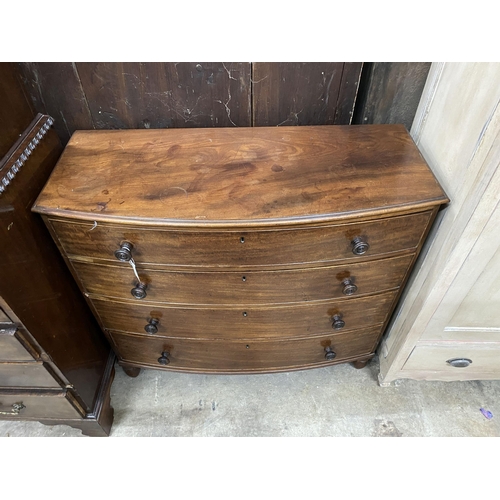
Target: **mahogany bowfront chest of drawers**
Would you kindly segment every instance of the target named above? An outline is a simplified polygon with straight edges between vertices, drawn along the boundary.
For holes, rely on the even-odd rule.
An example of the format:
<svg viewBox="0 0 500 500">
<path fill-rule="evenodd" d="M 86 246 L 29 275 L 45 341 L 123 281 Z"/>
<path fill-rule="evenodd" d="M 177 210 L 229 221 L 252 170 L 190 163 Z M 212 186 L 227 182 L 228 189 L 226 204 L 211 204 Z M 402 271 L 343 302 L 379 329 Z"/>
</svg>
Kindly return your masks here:
<svg viewBox="0 0 500 500">
<path fill-rule="evenodd" d="M 32 210 L 40 213 L 127 374 L 136 375 L 141 367 L 205 373 L 256 373 L 320 367 L 334 363 L 351 362 L 362 368 L 374 354 L 383 332 L 439 207 L 448 199 L 402 125 L 370 125 L 362 126 L 328 126 L 152 130 L 79 131 L 74 134 Z"/>
</svg>

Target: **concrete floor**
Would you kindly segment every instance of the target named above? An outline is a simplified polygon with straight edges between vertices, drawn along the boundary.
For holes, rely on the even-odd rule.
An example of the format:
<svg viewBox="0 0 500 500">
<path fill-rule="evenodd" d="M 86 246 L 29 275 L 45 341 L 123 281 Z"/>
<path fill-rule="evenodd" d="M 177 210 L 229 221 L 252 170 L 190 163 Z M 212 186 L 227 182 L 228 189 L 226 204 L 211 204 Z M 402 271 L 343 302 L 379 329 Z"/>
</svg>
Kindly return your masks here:
<svg viewBox="0 0 500 500">
<path fill-rule="evenodd" d="M 115 416 L 111 437 L 162 436 L 291 436 L 368 437 L 372 436 L 461 437 L 500 436 L 500 381 L 432 382 L 400 380 L 385 388 L 380 387 L 377 382 L 378 365 L 376 358 L 363 369 L 357 370 L 348 364 L 295 372 L 259 375 L 199 375 L 145 370 L 135 379 L 126 376 L 118 365 L 111 393 Z M 1 421 L 0 426 L 0 437 L 82 436 L 78 430 L 65 426 L 45 426 L 36 422 Z M 480 411 L 481 407 L 491 411 L 495 417 L 489 421 Z"/>
</svg>

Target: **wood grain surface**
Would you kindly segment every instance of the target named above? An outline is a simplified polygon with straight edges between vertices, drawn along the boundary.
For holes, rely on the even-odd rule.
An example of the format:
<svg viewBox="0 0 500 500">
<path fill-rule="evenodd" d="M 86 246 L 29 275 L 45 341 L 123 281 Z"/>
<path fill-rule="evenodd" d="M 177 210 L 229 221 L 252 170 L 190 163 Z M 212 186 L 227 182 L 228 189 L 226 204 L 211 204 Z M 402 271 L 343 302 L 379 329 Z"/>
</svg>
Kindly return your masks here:
<svg viewBox="0 0 500 500">
<path fill-rule="evenodd" d="M 251 63 L 193 62 L 133 62 L 119 63 L 102 62 L 96 63 L 80 62 L 76 65 L 96 129 L 149 128 L 233 127 L 251 126 L 250 104 L 251 100 L 250 93 Z"/>
<path fill-rule="evenodd" d="M 41 213 L 95 221 L 116 221 L 145 224 L 194 226 L 248 224 L 268 224 L 347 219 L 388 214 L 404 210 L 418 211 L 447 201 L 446 196 L 403 126 L 395 125 L 368 126 L 266 127 L 244 128 L 100 131 L 80 131 L 74 134 L 47 184 L 35 204 L 34 210 Z"/>
<path fill-rule="evenodd" d="M 350 123 L 356 95 L 362 63 L 322 62 L 291 63 L 259 62 L 253 64 L 252 92 L 253 96 L 253 126 L 327 125 Z"/>
<path fill-rule="evenodd" d="M 75 63 L 69 62 L 25 62 L 18 64 L 20 76 L 35 108 L 39 113 L 48 114 L 53 117 L 55 121 L 53 126 L 64 146 L 68 141 L 75 130 L 88 130 L 94 128 L 94 123 L 90 113 L 89 106 Z"/>
<path fill-rule="evenodd" d="M 154 336 L 167 336 L 181 338 L 229 339 L 246 338 L 288 338 L 327 333 L 336 334 L 364 328 L 369 328 L 384 323 L 387 314 L 396 296 L 396 292 L 389 292 L 380 295 L 343 301 L 331 301 L 296 304 L 292 306 L 271 307 L 263 305 L 245 307 L 243 303 L 238 307 L 228 308 L 162 307 L 126 303 L 94 298 L 93 303 L 105 328 L 150 336 L 145 330 L 151 319 L 157 320 L 157 332 Z M 340 330 L 334 330 L 332 324 L 333 315 L 339 315 L 346 325 Z"/>
<path fill-rule="evenodd" d="M 372 353 L 379 334 L 378 328 L 360 332 L 356 335 L 352 333 L 295 339 L 273 340 L 266 341 L 250 339 L 237 341 L 223 340 L 194 340 L 170 338 L 146 338 L 134 335 L 115 332 L 110 333 L 115 344 L 119 359 L 136 364 L 156 368 L 184 371 L 194 371 L 227 373 L 264 372 L 324 366 L 358 357 L 363 357 Z M 159 364 L 158 359 L 164 351 L 169 352 L 170 363 L 166 366 Z M 325 347 L 330 347 L 337 355 L 332 362 L 325 359 Z"/>
<path fill-rule="evenodd" d="M 171 267 L 261 268 L 266 267 L 317 265 L 347 260 L 362 260 L 406 250 L 415 251 L 433 212 L 427 212 L 360 223 L 311 227 L 301 227 L 277 230 L 258 230 L 243 227 L 237 230 L 216 231 L 212 230 L 192 231 L 123 225 L 100 224 L 50 219 L 50 223 L 67 255 L 74 260 L 102 261 L 102 263 L 117 263 L 114 253 L 125 240 L 133 245 L 131 254 L 137 264 Z M 357 237 L 361 237 L 371 246 L 364 255 L 354 255 L 352 242 Z"/>
<path fill-rule="evenodd" d="M 72 265 L 88 294 L 120 299 L 130 299 L 137 302 L 157 302 L 175 304 L 213 304 L 223 305 L 296 303 L 305 301 L 324 300 L 335 298 L 348 298 L 343 293 L 343 280 L 349 277 L 358 288 L 354 295 L 358 296 L 390 290 L 399 287 L 412 260 L 414 255 L 405 255 L 398 257 L 378 260 L 373 262 L 354 263 L 336 266 L 277 271 L 205 272 L 173 272 L 138 268 L 138 274 L 142 283 L 147 284 L 147 297 L 141 300 L 133 299 L 131 291 L 138 283 L 131 266 L 106 266 L 73 261 Z"/>
<path fill-rule="evenodd" d="M 404 124 L 407 129 L 411 129 L 414 118 L 431 65 L 429 62 L 375 62 L 364 64 L 363 73 L 361 80 L 353 123 L 366 124 L 382 124 L 397 123 Z"/>
<path fill-rule="evenodd" d="M 21 78 L 24 90 L 37 112 L 55 117 L 55 128 L 64 146 L 76 130 L 107 129 L 147 129 L 215 127 L 248 127 L 252 126 L 350 124 L 357 95 L 362 63 L 324 62 L 309 63 L 293 62 L 252 63 L 248 62 L 24 62 L 11 64 L 13 75 Z M 10 108 L 15 99 L 11 99 L 4 104 Z M 15 109 L 21 114 L 21 109 L 16 102 Z"/>
</svg>

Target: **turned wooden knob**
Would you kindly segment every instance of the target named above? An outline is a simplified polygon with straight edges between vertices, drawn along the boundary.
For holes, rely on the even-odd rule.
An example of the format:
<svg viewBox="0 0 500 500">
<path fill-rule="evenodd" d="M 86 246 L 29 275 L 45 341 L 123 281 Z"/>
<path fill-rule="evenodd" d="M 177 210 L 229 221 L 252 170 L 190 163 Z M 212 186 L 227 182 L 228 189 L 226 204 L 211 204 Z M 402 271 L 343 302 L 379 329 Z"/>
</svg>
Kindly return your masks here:
<svg viewBox="0 0 500 500">
<path fill-rule="evenodd" d="M 157 325 L 159 324 L 159 320 L 154 318 L 152 318 L 152 320 L 151 318 L 146 326 L 145 324 L 144 330 L 149 334 L 156 334 L 158 331 Z"/>
<path fill-rule="evenodd" d="M 352 282 L 353 281 L 349 278 L 342 280 L 342 283 L 344 286 L 342 291 L 344 295 L 353 295 L 357 290 L 357 286 Z"/>
<path fill-rule="evenodd" d="M 337 314 L 332 317 L 332 325 L 333 329 L 338 330 L 342 329 L 345 325 L 345 322 L 341 319 L 341 315 Z"/>
<path fill-rule="evenodd" d="M 369 250 L 370 246 L 366 240 L 364 238 L 360 237 L 356 237 L 351 243 L 352 247 L 352 250 L 353 254 L 358 255 L 363 255 Z"/>
<path fill-rule="evenodd" d="M 137 299 L 141 299 L 145 298 L 147 294 L 146 291 L 147 285 L 142 283 L 138 283 L 131 291 L 132 296 Z"/>
<path fill-rule="evenodd" d="M 330 346 L 329 346 L 325 348 L 325 359 L 328 361 L 335 359 L 336 355 L 336 354 Z"/>
<path fill-rule="evenodd" d="M 131 249 L 132 251 L 133 246 L 131 243 L 127 242 L 123 242 L 118 250 L 117 249 L 114 253 L 115 256 L 119 261 L 126 262 L 130 261 L 132 258 Z"/>
<path fill-rule="evenodd" d="M 162 354 L 160 358 L 158 358 L 158 363 L 162 365 L 166 365 L 170 363 L 169 357 L 170 353 L 166 351 L 165 350 Z"/>
</svg>

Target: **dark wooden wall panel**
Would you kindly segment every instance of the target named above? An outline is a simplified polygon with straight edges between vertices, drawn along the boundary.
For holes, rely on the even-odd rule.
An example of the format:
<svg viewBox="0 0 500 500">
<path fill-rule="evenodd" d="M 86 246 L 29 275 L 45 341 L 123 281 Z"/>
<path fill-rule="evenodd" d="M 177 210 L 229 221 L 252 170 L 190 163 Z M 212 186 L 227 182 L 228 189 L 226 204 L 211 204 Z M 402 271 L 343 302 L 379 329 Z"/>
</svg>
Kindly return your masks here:
<svg viewBox="0 0 500 500">
<path fill-rule="evenodd" d="M 253 107 L 253 126 L 350 124 L 353 107 L 362 63 L 289 63 L 253 63 L 252 87 Z"/>
<path fill-rule="evenodd" d="M 250 126 L 250 63 L 184 63 L 77 63 L 77 67 L 96 128 L 151 128 L 233 126 Z"/>
<path fill-rule="evenodd" d="M 63 63 L 18 63 L 19 73 L 36 111 L 51 115 L 55 120 L 55 128 L 64 145 L 75 130 L 131 128 L 145 128 L 233 126 L 251 126 L 251 63 L 114 63 Z"/>
<path fill-rule="evenodd" d="M 353 118 L 354 110 L 358 92 L 359 85 L 363 63 L 344 63 L 341 85 L 337 106 L 335 120 L 335 124 L 350 124 Z"/>
<path fill-rule="evenodd" d="M 55 119 L 54 127 L 64 145 L 66 144 L 73 132 L 78 129 L 87 130 L 95 128 L 91 117 L 86 97 L 83 91 L 79 77 L 74 63 L 19 63 L 20 73 L 26 89 L 30 96 L 37 112 L 50 115 Z"/>
<path fill-rule="evenodd" d="M 425 62 L 404 62 L 390 63 L 377 62 L 373 63 L 365 63 L 362 80 L 359 91 L 360 97 L 356 106 L 354 123 L 360 124 L 387 123 L 402 123 L 410 130 L 430 68 L 431 63 Z"/>
<path fill-rule="evenodd" d="M 212 127 L 343 124 L 351 123 L 363 63 L 216 63 L 109 62 L 101 63 L 82 62 L 78 63 L 61 62 L 57 63 L 17 63 L 20 77 L 36 111 L 51 115 L 55 120 L 55 128 L 64 146 L 75 130 L 103 129 Z"/>
<path fill-rule="evenodd" d="M 36 116 L 30 101 L 24 92 L 23 87 L 18 77 L 18 71 L 15 63 L 5 62 L 0 63 L 0 161 L 18 139 L 20 135 Z"/>
</svg>

